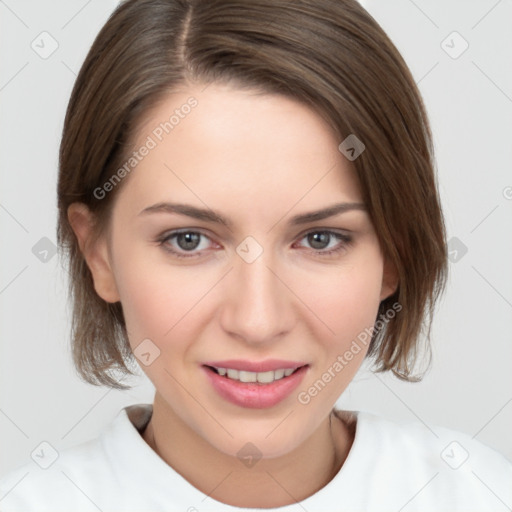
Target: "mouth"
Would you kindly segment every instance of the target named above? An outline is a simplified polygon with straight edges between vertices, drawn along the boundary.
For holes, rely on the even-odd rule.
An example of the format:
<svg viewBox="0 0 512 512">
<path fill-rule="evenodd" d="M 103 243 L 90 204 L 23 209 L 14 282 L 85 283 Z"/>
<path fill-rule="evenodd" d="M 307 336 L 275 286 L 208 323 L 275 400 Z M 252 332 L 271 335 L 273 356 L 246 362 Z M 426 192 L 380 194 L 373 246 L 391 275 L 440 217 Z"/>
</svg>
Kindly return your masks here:
<svg viewBox="0 0 512 512">
<path fill-rule="evenodd" d="M 292 395 L 293 391 L 300 385 L 309 368 L 309 364 L 284 361 L 269 361 L 262 363 L 253 363 L 246 361 L 233 361 L 211 362 L 201 365 L 212 388 L 217 394 L 221 398 L 240 407 L 261 409 L 273 407 Z"/>
<path fill-rule="evenodd" d="M 309 365 L 304 365 L 293 368 L 283 368 L 261 372 L 256 372 L 236 369 L 232 368 L 218 367 L 208 365 L 204 365 L 206 368 L 220 376 L 225 378 L 243 383 L 255 383 L 263 385 L 269 384 L 289 377 L 302 368 Z"/>
</svg>

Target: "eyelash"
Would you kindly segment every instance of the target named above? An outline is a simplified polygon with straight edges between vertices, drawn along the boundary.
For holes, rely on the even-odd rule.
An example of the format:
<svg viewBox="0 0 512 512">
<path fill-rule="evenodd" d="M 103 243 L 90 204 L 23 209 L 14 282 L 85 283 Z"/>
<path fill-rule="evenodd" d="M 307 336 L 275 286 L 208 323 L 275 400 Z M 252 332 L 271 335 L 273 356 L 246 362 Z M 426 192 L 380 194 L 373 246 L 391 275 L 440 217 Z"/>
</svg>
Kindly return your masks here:
<svg viewBox="0 0 512 512">
<path fill-rule="evenodd" d="M 352 237 L 338 232 L 326 229 L 316 229 L 308 232 L 301 236 L 300 241 L 312 234 L 328 234 L 338 239 L 341 243 L 333 249 L 327 250 L 318 250 L 312 249 L 312 252 L 322 257 L 326 257 L 333 256 L 352 244 Z M 200 231 L 184 230 L 166 232 L 157 239 L 158 244 L 167 252 L 168 252 L 179 258 L 192 258 L 199 257 L 200 253 L 185 254 L 170 248 L 166 243 L 181 234 L 198 234 L 209 239 L 209 237 Z"/>
</svg>

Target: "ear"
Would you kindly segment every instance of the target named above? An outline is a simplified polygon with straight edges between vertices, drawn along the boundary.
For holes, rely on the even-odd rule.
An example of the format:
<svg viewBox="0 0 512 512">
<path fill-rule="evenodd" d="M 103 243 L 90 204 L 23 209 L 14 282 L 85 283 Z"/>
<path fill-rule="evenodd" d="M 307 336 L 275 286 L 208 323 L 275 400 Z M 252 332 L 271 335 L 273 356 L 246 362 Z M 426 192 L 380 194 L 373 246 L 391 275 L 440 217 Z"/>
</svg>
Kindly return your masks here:
<svg viewBox="0 0 512 512">
<path fill-rule="evenodd" d="M 94 287 L 98 295 L 107 302 L 111 303 L 118 302 L 120 299 L 111 265 L 111 258 L 108 249 L 107 241 L 105 235 L 94 241 L 93 236 L 94 217 L 92 213 L 86 205 L 82 203 L 73 203 L 68 208 L 68 220 L 77 238 L 81 252 L 93 277 Z"/>
<path fill-rule="evenodd" d="M 390 260 L 386 258 L 384 264 L 380 299 L 381 301 L 385 299 L 394 294 L 398 287 L 399 282 L 398 273 L 395 266 Z"/>
</svg>

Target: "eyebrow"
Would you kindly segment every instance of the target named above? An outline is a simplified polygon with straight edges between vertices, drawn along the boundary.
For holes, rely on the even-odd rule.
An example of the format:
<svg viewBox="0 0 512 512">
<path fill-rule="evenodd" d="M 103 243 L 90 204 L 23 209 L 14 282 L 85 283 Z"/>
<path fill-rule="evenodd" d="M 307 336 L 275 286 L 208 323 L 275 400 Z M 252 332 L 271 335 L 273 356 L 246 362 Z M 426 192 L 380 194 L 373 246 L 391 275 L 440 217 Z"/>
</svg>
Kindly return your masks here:
<svg viewBox="0 0 512 512">
<path fill-rule="evenodd" d="M 229 228 L 233 224 L 230 220 L 221 215 L 221 214 L 210 209 L 199 208 L 194 206 L 180 203 L 160 202 L 142 210 L 138 215 L 144 215 L 158 213 L 180 214 L 200 220 L 221 224 Z M 289 224 L 295 226 L 324 219 L 353 210 L 368 211 L 363 203 L 346 203 L 338 203 L 319 210 L 296 215 L 289 220 Z"/>
</svg>

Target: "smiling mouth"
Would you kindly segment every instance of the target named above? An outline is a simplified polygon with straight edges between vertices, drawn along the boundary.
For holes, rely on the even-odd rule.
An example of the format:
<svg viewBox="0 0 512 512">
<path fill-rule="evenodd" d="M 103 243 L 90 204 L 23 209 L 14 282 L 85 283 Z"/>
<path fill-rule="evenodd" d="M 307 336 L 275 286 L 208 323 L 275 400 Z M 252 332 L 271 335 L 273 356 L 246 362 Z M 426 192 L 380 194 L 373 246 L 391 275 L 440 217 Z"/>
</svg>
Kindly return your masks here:
<svg viewBox="0 0 512 512">
<path fill-rule="evenodd" d="M 231 380 L 243 383 L 259 384 L 263 385 L 273 383 L 273 382 L 285 379 L 307 365 L 302 366 L 295 368 L 280 369 L 262 372 L 254 372 L 234 369 L 217 367 L 205 365 L 208 369 L 222 377 Z"/>
</svg>

